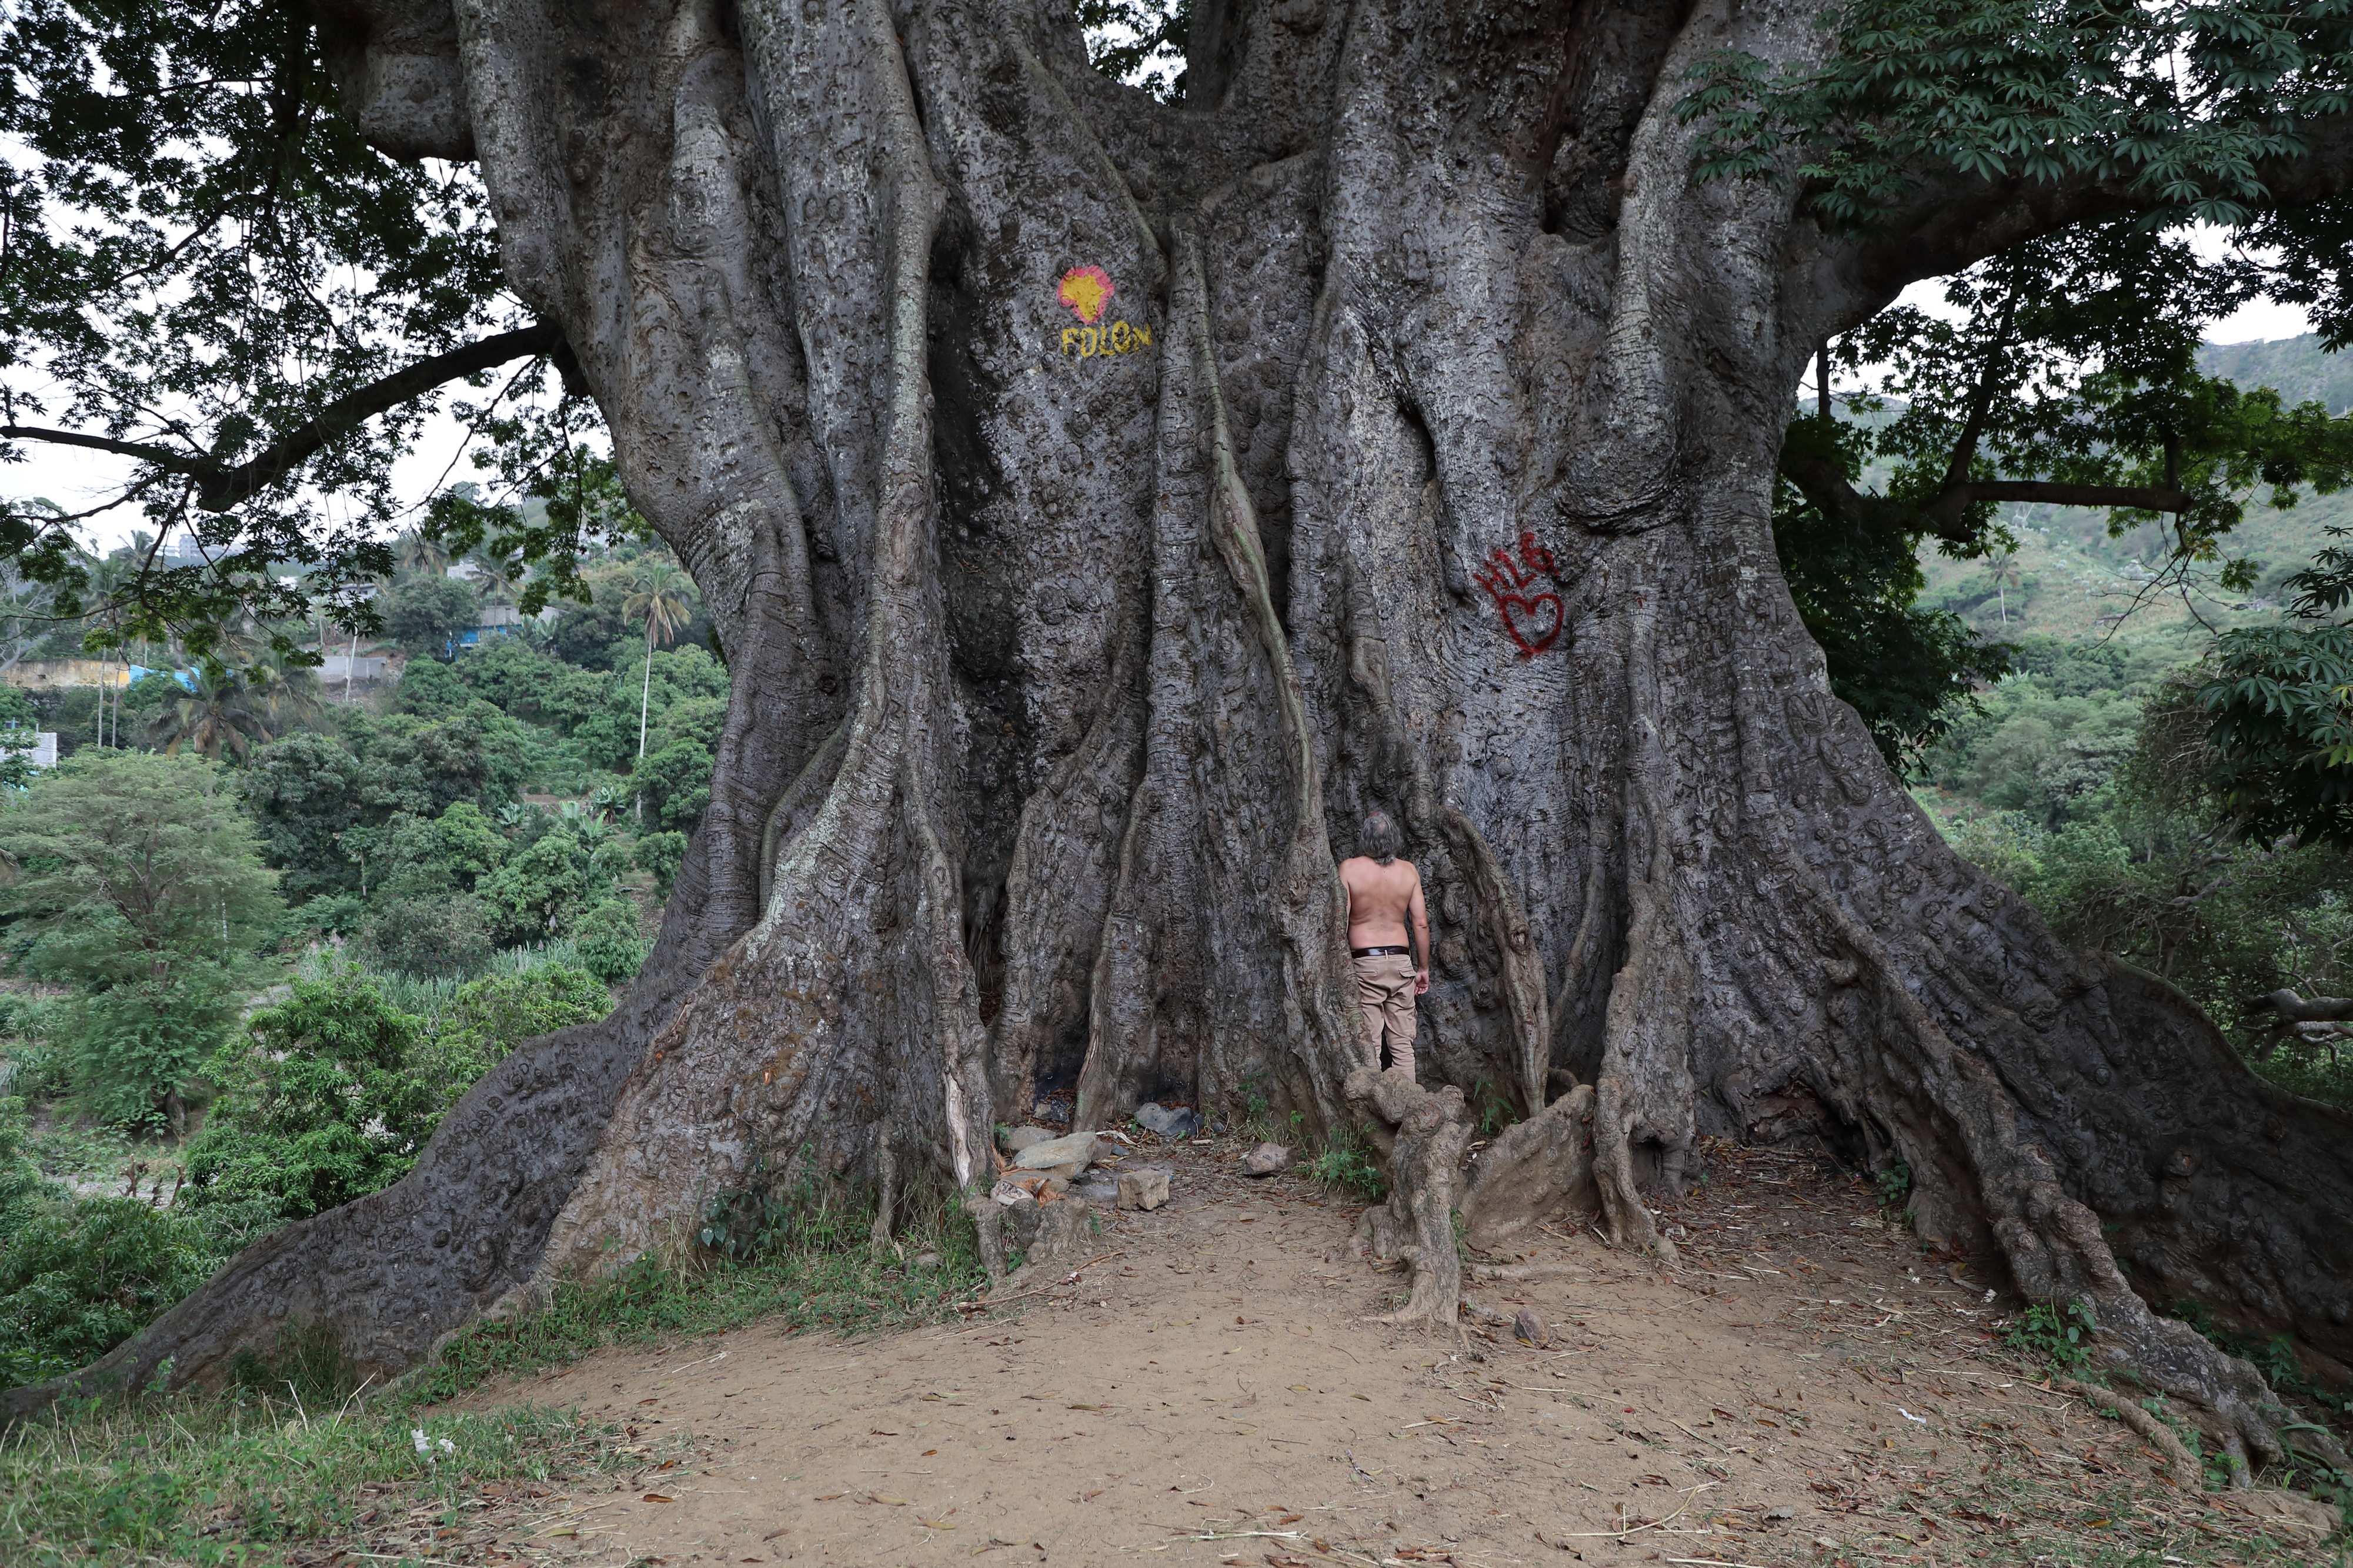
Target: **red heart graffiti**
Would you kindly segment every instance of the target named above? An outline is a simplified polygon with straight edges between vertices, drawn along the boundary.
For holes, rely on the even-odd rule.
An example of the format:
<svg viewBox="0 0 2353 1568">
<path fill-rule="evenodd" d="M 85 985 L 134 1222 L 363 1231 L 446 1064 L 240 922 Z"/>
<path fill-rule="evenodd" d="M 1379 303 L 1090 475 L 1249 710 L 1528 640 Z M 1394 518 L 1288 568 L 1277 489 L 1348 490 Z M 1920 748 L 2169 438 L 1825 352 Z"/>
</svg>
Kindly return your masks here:
<svg viewBox="0 0 2353 1568">
<path fill-rule="evenodd" d="M 1528 596 L 1498 593 L 1491 595 L 1496 605 L 1505 631 L 1519 647 L 1522 659 L 1529 658 L 1549 647 L 1563 630 L 1565 613 L 1561 599 L 1551 592 Z M 1536 624 L 1538 606 L 1549 606 L 1551 625 L 1536 636 L 1523 630 L 1514 615 L 1514 606 L 1527 617 L 1531 628 Z"/>
</svg>

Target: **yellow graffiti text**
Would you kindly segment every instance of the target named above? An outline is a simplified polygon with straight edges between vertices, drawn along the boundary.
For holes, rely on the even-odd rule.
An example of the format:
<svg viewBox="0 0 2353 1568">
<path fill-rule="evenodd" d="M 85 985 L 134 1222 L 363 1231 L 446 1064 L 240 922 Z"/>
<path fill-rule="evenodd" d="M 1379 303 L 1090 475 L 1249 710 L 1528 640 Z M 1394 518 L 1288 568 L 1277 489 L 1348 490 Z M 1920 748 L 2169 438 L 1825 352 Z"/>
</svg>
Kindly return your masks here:
<svg viewBox="0 0 2353 1568">
<path fill-rule="evenodd" d="M 1075 327 L 1062 329 L 1060 335 L 1060 353 L 1066 357 L 1074 356 L 1082 359 L 1107 354 L 1122 354 L 1152 346 L 1153 340 L 1150 327 L 1123 321 L 1103 327 Z"/>
</svg>

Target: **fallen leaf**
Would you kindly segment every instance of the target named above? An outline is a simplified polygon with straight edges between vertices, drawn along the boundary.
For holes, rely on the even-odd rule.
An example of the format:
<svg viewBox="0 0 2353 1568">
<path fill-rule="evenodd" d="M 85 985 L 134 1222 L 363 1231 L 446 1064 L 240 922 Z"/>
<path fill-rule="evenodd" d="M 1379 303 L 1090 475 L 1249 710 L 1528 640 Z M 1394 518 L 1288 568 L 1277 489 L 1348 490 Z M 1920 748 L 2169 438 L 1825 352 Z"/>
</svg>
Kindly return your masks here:
<svg viewBox="0 0 2353 1568">
<path fill-rule="evenodd" d="M 847 1495 L 843 1492 L 838 1491 L 830 1494 L 822 1494 L 815 1498 L 814 1500 L 836 1500 Z"/>
<path fill-rule="evenodd" d="M 870 1428 L 870 1435 L 894 1436 L 901 1435 L 898 1431 L 880 1428 Z"/>
<path fill-rule="evenodd" d="M 1352 1397 L 1366 1402 L 1371 1402 L 1370 1397 L 1360 1394 L 1356 1394 Z"/>
<path fill-rule="evenodd" d="M 1088 1404 L 1076 1403 L 1067 1405 L 1068 1409 L 1098 1413 L 1105 1413 L 1123 1406 L 1118 1406 L 1097 1404 Z"/>
<path fill-rule="evenodd" d="M 790 1527 L 780 1527 L 770 1531 L 762 1537 L 763 1542 L 771 1541 L 784 1534 L 790 1532 Z"/>
<path fill-rule="evenodd" d="M 676 1500 L 670 1496 L 655 1493 L 644 1494 L 643 1500 L 648 1502 L 659 1503 L 671 1503 Z"/>
<path fill-rule="evenodd" d="M 650 1397 L 637 1402 L 640 1405 L 659 1404 L 658 1398 Z"/>
<path fill-rule="evenodd" d="M 917 1515 L 919 1524 L 936 1529 L 950 1530 L 958 1528 L 954 1524 L 942 1520 L 927 1518 Z"/>
<path fill-rule="evenodd" d="M 870 1500 L 874 1503 L 889 1506 L 907 1506 L 909 1500 L 886 1494 L 878 1493 L 870 1494 Z"/>
<path fill-rule="evenodd" d="M 1287 1386 L 1291 1392 L 1311 1392 L 1307 1385 L 1295 1384 Z"/>
<path fill-rule="evenodd" d="M 939 1453 L 937 1449 L 923 1450 L 922 1457 L 933 1457 Z"/>
</svg>

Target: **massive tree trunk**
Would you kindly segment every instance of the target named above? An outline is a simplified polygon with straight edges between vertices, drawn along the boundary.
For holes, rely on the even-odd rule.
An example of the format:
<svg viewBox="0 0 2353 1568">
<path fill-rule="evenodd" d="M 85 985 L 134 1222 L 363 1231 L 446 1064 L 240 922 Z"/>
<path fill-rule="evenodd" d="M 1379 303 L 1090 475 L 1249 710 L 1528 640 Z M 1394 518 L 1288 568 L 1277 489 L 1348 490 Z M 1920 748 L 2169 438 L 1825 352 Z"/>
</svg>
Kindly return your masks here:
<svg viewBox="0 0 2353 1568">
<path fill-rule="evenodd" d="M 1812 0 L 1536 0 L 1462 9 L 1416 0 L 1198 0 L 1184 102 L 1164 105 L 1093 73 L 1069 11 L 1049 0 L 609 0 L 335 6 L 332 52 L 354 117 L 387 150 L 480 159 L 517 290 L 563 331 L 610 422 L 629 493 L 697 577 L 734 682 L 712 799 L 647 970 L 615 1018 L 522 1049 L 461 1104 L 406 1182 L 260 1243 L 101 1370 L 188 1380 L 290 1323 L 332 1324 L 364 1367 L 405 1367 L 464 1323 L 606 1258 L 685 1247 L 704 1209 L 807 1156 L 833 1176 L 967 1184 L 987 1170 L 990 1125 L 1063 1089 L 1095 1126 L 1156 1095 L 1231 1107 L 1256 1095 L 1320 1131 L 1353 1115 L 1344 1081 L 1372 1057 L 1353 1005 L 1335 858 L 1375 804 L 1405 825 L 1438 927 L 1423 1076 L 1523 1117 L 1575 1080 L 1594 1085 L 1594 1184 L 1615 1237 L 1669 1254 L 1643 1193 L 1682 1182 L 1697 1136 L 1788 1125 L 1793 1102 L 1871 1160 L 1908 1162 L 1919 1231 L 2001 1257 L 2029 1296 L 2090 1298 L 2118 1358 L 2266 1455 L 2280 1424 L 2255 1373 L 2144 1304 L 2193 1294 L 2227 1317 L 2346 1356 L 2353 1152 L 2343 1118 L 2259 1084 L 2189 1002 L 2157 981 L 2063 948 L 2028 909 L 1945 848 L 1829 686 L 1778 574 L 1768 521 L 1776 455 L 1810 347 L 1926 276 L 2126 199 L 2105 187 L 1942 186 L 1873 237 L 1824 235 L 1786 182 L 1694 184 L 1676 104 L 1686 67 L 1727 45 L 1784 60 L 1826 47 Z"/>
</svg>

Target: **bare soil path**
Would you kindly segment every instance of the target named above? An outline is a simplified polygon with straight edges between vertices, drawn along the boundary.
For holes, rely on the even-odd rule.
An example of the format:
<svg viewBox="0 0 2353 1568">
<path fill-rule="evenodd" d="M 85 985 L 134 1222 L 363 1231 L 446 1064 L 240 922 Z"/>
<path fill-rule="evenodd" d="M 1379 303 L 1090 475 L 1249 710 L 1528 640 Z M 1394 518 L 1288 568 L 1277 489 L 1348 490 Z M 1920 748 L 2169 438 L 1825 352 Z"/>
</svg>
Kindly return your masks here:
<svg viewBox="0 0 2353 1568">
<path fill-rule="evenodd" d="M 608 1350 L 553 1376 L 480 1389 L 470 1403 L 558 1398 L 634 1426 L 645 1442 L 691 1435 L 683 1457 L 596 1492 L 575 1489 L 501 1519 L 497 1549 L 599 1564 L 1302 1563 L 2332 1562 L 2336 1556 L 2275 1493 L 2187 1495 L 2137 1436 L 2025 1374 L 1990 1331 L 2000 1311 L 1962 1261 L 1926 1258 L 1908 1232 L 1882 1224 L 1868 1189 L 1807 1157 L 1714 1146 L 1704 1184 L 1665 1215 L 1685 1255 L 1672 1273 L 1562 1228 L 1522 1256 L 1479 1270 L 1468 1292 L 1486 1325 L 1529 1310 L 1549 1336 L 1538 1348 L 1493 1325 L 1453 1335 L 1367 1321 L 1402 1299 L 1404 1283 L 1347 1256 L 1357 1206 L 1296 1175 L 1250 1183 L 1233 1173 L 1240 1145 L 1176 1149 L 1175 1201 L 1157 1214 L 1103 1214 L 1096 1247 L 1043 1292 L 956 1327 L 845 1341 L 754 1329 L 655 1352 Z"/>
</svg>

